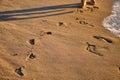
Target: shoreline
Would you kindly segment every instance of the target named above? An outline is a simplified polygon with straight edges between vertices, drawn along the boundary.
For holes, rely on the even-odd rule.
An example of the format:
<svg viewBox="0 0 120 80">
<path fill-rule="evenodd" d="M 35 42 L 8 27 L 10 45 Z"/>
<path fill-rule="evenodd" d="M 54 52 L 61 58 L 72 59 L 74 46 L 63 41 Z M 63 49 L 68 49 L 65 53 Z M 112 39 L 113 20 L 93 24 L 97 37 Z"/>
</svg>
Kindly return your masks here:
<svg viewBox="0 0 120 80">
<path fill-rule="evenodd" d="M 119 38 L 118 37 L 107 29 L 103 26 L 103 22 L 106 17 L 110 16 L 113 8 L 113 6 L 115 2 L 114 0 L 108 1 L 110 0 L 105 0 L 105 1 L 102 5 L 102 1 L 97 5 L 100 6 L 100 12 L 98 12 L 98 15 L 102 15 L 97 17 L 100 17 L 98 18 L 94 21 L 98 21 L 95 23 L 99 24 L 97 25 L 100 26 L 104 28 L 107 33 L 108 31 L 108 35 L 110 32 L 111 36 L 115 37 Z M 108 2 L 109 2 L 109 4 L 105 4 Z M 98 22 L 100 22 L 100 23 L 96 23 Z M 103 28 L 102 30 L 104 31 Z M 104 7 L 104 5 L 105 5 L 105 6 Z M 102 11 L 103 10 L 105 11 Z"/>
<path fill-rule="evenodd" d="M 118 23 L 119 19 L 120 18 L 116 18 L 120 15 L 118 15 L 119 11 L 118 13 L 117 11 L 119 7 L 115 8 L 115 6 L 120 6 L 117 4 L 119 1 L 118 2 L 116 1 L 113 6 L 113 10 L 111 11 L 112 13 L 104 19 L 103 24 L 103 26 L 116 36 L 120 38 L 120 34 L 119 36 L 120 33 L 118 29 L 119 29 L 119 23 L 118 25 L 119 21 Z M 117 22 L 117 20 L 118 20 L 118 21 Z"/>
</svg>

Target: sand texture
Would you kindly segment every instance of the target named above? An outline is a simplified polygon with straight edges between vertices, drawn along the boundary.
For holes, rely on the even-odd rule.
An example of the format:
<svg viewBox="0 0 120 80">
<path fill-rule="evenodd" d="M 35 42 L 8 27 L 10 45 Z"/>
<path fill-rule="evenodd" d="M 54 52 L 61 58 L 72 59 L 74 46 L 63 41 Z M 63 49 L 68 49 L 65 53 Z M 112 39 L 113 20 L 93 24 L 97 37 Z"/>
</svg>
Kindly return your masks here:
<svg viewBox="0 0 120 80">
<path fill-rule="evenodd" d="M 80 7 L 80 0 L 0 0 L 0 80 L 120 80 L 120 38 L 117 37 L 103 27 L 102 24 L 103 19 L 110 14 L 112 8 L 113 0 L 96 0 L 97 2 L 96 6 L 87 5 L 87 8 L 83 10 Z M 89 0 L 88 0 L 88 4 L 89 4 Z"/>
</svg>

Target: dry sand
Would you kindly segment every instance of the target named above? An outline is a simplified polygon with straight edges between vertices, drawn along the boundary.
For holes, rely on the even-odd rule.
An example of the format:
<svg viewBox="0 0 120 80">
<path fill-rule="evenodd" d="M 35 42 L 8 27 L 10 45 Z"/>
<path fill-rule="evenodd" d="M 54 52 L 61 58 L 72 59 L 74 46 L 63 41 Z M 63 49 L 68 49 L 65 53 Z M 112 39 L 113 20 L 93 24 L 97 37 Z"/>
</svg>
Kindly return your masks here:
<svg viewBox="0 0 120 80">
<path fill-rule="evenodd" d="M 100 9 L 94 8 L 94 9 L 88 4 L 89 9 L 85 10 L 80 9 L 79 6 L 80 0 L 23 0 L 0 0 L 0 80 L 120 80 L 120 39 L 115 36 L 103 27 L 102 24 L 103 19 L 110 14 L 110 12 L 114 0 L 97 0 L 97 5 Z"/>
</svg>

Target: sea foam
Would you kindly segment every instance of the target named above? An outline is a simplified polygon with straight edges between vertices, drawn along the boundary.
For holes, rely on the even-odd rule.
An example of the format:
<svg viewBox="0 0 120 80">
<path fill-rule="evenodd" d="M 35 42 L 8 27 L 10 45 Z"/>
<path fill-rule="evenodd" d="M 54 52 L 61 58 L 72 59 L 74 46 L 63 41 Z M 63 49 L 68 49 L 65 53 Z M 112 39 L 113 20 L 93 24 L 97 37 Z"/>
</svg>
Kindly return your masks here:
<svg viewBox="0 0 120 80">
<path fill-rule="evenodd" d="M 117 36 L 120 37 L 120 0 L 116 0 L 116 2 L 114 3 L 111 15 L 105 18 L 103 22 L 103 26 Z"/>
</svg>

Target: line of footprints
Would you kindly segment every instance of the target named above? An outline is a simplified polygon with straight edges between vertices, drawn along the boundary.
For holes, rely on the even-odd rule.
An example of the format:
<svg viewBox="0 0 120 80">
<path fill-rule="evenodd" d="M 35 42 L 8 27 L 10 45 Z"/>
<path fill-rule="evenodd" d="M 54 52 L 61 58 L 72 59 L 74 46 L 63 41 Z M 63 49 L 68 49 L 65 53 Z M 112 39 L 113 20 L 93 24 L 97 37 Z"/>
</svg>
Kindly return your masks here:
<svg viewBox="0 0 120 80">
<path fill-rule="evenodd" d="M 29 42 L 32 46 L 26 57 L 26 61 L 28 61 L 28 60 L 36 58 L 36 56 L 32 51 L 33 47 L 35 44 L 35 39 L 30 39 Z M 15 69 L 15 72 L 19 75 L 17 76 L 23 77 L 24 76 L 23 69 L 24 71 L 24 66 L 20 67 L 19 67 Z"/>
<path fill-rule="evenodd" d="M 36 56 L 33 52 L 32 50 L 35 44 L 35 39 L 30 39 L 29 42 L 30 45 L 32 46 L 29 51 L 26 57 L 26 61 L 36 58 Z M 15 72 L 19 75 L 17 76 L 23 77 L 24 75 L 23 71 L 25 67 L 23 66 L 21 67 L 19 67 L 15 69 Z M 48 31 L 50 32 L 44 32 L 44 31 L 40 33 L 40 36 L 48 35 L 52 35 L 52 32 Z M 15 57 L 17 54 L 14 54 Z"/>
<path fill-rule="evenodd" d="M 32 50 L 34 45 L 35 45 L 35 39 L 30 39 L 29 42 L 30 46 L 31 44 L 32 46 L 26 57 L 26 61 L 28 61 L 28 60 L 36 58 L 36 56 L 33 52 Z M 23 71 L 25 67 L 23 66 L 21 67 L 19 67 L 15 69 L 15 72 L 19 75 L 17 76 L 23 77 L 24 75 Z M 48 31 L 48 32 L 41 31 L 40 36 L 41 37 L 43 37 L 45 35 L 52 35 L 52 32 Z M 57 26 L 63 26 L 66 25 L 62 22 L 59 22 L 58 21 Z M 19 54 L 13 54 L 13 56 L 17 56 Z M 45 19 L 45 21 L 46 21 L 46 20 Z"/>
<path fill-rule="evenodd" d="M 33 52 L 32 50 L 35 44 L 35 39 L 30 39 L 29 42 L 30 45 L 32 46 L 28 53 L 26 57 L 26 61 L 36 58 L 36 56 Z M 23 65 L 22 67 L 19 67 L 15 69 L 15 72 L 19 75 L 17 76 L 23 77 L 24 75 L 23 71 L 24 69 Z M 41 37 L 43 37 L 45 35 L 52 35 L 52 32 L 48 31 L 48 32 L 41 31 L 40 36 Z M 63 22 L 59 22 L 58 21 L 57 26 L 64 26 L 64 23 Z M 17 56 L 17 54 L 13 54 L 13 56 Z"/>
</svg>

